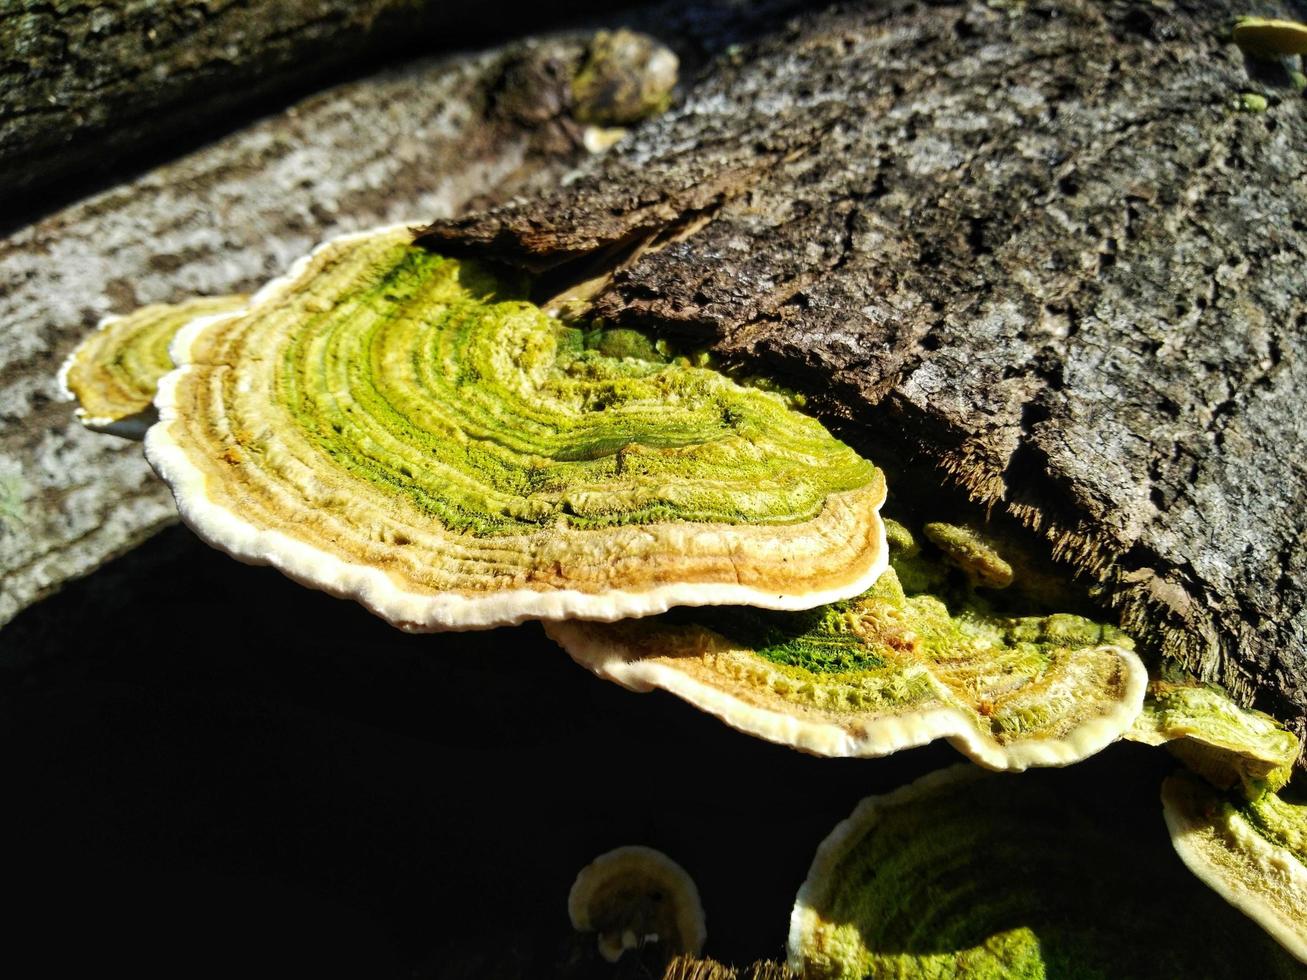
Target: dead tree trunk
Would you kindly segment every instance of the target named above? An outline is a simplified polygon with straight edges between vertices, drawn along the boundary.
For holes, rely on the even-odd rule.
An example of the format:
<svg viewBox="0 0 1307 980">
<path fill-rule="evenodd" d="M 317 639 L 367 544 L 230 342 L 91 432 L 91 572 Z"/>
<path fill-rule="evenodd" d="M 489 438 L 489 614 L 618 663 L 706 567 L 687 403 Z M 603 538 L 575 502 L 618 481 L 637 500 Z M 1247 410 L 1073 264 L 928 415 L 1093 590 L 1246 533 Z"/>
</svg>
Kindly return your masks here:
<svg viewBox="0 0 1307 980">
<path fill-rule="evenodd" d="M 1307 103 L 1274 69 L 1249 63 L 1226 36 L 1240 5 L 1226 0 L 972 2 L 949 4 L 889 0 L 804 16 L 787 30 L 725 56 L 682 104 L 564 187 L 520 203 L 433 225 L 425 240 L 440 248 L 478 251 L 544 271 L 554 287 L 612 270 L 593 304 L 605 318 L 710 345 L 727 360 L 778 375 L 810 394 L 818 411 L 872 458 L 889 463 L 904 507 L 930 482 L 1021 523 L 1087 576 L 1149 647 L 1302 728 L 1307 706 L 1307 416 L 1298 405 L 1307 382 L 1307 191 Z M 1268 95 L 1268 111 L 1248 113 L 1247 90 Z"/>
</svg>

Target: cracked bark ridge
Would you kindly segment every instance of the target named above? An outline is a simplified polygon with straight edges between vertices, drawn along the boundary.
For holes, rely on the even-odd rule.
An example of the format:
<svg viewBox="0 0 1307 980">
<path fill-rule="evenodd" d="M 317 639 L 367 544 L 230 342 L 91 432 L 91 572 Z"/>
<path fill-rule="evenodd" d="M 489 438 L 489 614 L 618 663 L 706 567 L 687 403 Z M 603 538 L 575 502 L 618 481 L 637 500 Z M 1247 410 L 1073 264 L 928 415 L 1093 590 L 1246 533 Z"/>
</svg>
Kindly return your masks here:
<svg viewBox="0 0 1307 980">
<path fill-rule="evenodd" d="M 546 172 L 556 175 L 574 159 L 568 120 L 554 111 L 562 100 L 543 83 L 526 93 L 503 86 L 505 73 L 580 58 L 580 40 L 555 40 L 450 60 L 425 60 L 322 93 L 214 144 L 44 219 L 0 242 L 0 403 L 0 625 L 29 603 L 138 543 L 177 516 L 168 493 L 143 460 L 139 444 L 89 432 L 73 419 L 72 406 L 58 400 L 55 375 L 61 361 L 101 317 L 151 303 L 255 289 L 326 237 L 423 215 L 455 213 L 473 199 L 493 201 Z"/>
<path fill-rule="evenodd" d="M 725 53 L 680 106 L 552 193 L 431 226 L 424 239 L 440 247 L 480 251 L 567 278 L 591 256 L 616 268 L 593 303 L 606 318 L 710 345 L 729 361 L 777 375 L 815 395 L 811 404 L 879 462 L 891 451 L 1042 535 L 1057 554 L 1091 576 L 1131 629 L 1151 647 L 1303 730 L 1307 704 L 1306 415 L 1295 408 L 1307 381 L 1307 193 L 1301 147 L 1307 144 L 1307 103 L 1289 87 L 1277 88 L 1223 36 L 1241 5 L 1220 1 L 976 3 L 873 2 L 806 16 L 770 37 Z M 1270 93 L 1266 114 L 1237 112 L 1238 94 L 1249 89 Z M 1273 13 L 1302 16 L 1293 3 Z"/>
</svg>

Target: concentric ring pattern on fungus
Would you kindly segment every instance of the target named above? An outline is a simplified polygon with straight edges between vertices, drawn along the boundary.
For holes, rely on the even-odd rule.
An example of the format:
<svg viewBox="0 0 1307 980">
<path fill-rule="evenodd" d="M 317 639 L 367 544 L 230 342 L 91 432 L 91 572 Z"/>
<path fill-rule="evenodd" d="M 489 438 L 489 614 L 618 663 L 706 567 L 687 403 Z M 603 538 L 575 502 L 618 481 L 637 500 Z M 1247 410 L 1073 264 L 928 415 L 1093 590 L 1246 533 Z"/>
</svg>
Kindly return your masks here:
<svg viewBox="0 0 1307 980">
<path fill-rule="evenodd" d="M 891 977 L 901 980 L 1033 978 L 1237 979 L 1302 977 L 1301 966 L 1264 933 L 1201 885 L 1170 852 L 1151 801 L 1133 801 L 1128 794 L 1147 776 L 1142 770 L 1126 773 L 1119 798 L 1097 785 L 1057 778 L 1058 772 L 1032 772 L 1017 778 L 958 767 L 937 772 L 891 793 L 867 798 L 821 843 L 792 911 L 788 946 L 790 967 L 806 980 L 855 980 Z"/>
<path fill-rule="evenodd" d="M 158 380 L 174 368 L 169 352 L 170 342 L 181 327 L 201 317 L 224 316 L 243 308 L 249 299 L 244 295 L 193 298 L 174 304 L 153 304 L 120 316 L 109 316 L 100 321 L 95 331 L 79 344 L 60 369 L 59 382 L 66 398 L 78 401 L 77 417 L 88 428 L 139 440 L 156 418 L 153 405 Z"/>
<path fill-rule="evenodd" d="M 301 582 L 359 600 L 391 622 L 413 631 L 486 627 L 536 618 L 612 619 L 656 613 L 678 604 L 736 603 L 800 609 L 862 592 L 886 566 L 885 532 L 877 513 L 886 492 L 881 471 L 773 393 L 745 387 L 712 370 L 636 356 L 615 356 L 524 300 L 526 285 L 476 264 L 441 257 L 412 244 L 409 231 L 396 227 L 330 241 L 256 296 L 246 314 L 179 332 L 171 352 L 179 368 L 162 381 L 157 400 L 161 421 L 147 433 L 146 456 L 174 491 L 183 518 L 207 541 L 246 561 L 272 564 Z"/>
<path fill-rule="evenodd" d="M 945 738 L 976 762 L 991 768 L 1013 770 L 1078 762 L 1119 738 L 1139 714 L 1147 679 L 1145 667 L 1119 632 L 1074 615 L 1010 617 L 973 609 L 951 609 L 934 595 L 906 595 L 892 567 L 863 596 L 807 611 L 786 613 L 744 608 L 701 610 L 612 624 L 564 622 L 546 624 L 546 633 L 595 674 L 636 690 L 665 689 L 747 733 L 818 755 L 875 757 Z"/>
</svg>

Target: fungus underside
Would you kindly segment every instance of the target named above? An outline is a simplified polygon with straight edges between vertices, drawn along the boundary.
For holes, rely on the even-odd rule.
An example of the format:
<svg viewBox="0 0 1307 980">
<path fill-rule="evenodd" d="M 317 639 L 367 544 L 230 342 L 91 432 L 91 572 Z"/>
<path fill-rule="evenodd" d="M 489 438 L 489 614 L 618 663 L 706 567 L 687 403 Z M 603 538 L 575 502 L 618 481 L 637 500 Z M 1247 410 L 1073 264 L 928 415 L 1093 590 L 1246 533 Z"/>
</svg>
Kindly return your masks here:
<svg viewBox="0 0 1307 980">
<path fill-rule="evenodd" d="M 1307 803 L 1268 792 L 1250 800 L 1237 793 L 1222 793 L 1194 774 L 1182 772 L 1167 778 L 1161 791 L 1165 817 L 1175 850 L 1193 873 L 1219 895 L 1267 931 L 1292 954 L 1307 964 Z"/>
</svg>

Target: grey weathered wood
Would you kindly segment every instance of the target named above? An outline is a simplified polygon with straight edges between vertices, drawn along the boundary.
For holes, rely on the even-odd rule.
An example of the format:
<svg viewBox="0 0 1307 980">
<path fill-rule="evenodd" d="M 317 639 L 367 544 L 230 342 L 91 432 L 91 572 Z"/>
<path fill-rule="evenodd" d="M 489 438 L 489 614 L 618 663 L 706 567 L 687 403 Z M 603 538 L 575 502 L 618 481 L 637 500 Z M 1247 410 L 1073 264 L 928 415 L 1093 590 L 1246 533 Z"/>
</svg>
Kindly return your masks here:
<svg viewBox="0 0 1307 980">
<path fill-rule="evenodd" d="M 568 162 L 576 149 L 554 85 L 566 76 L 529 67 L 578 57 L 580 42 L 558 41 L 447 60 L 427 60 L 322 93 L 195 153 L 54 215 L 0 242 L 0 625 L 38 597 L 120 553 L 176 517 L 169 495 L 144 462 L 139 444 L 88 432 L 72 419 L 71 406 L 56 399 L 55 372 L 73 345 L 105 314 L 125 312 L 144 303 L 254 289 L 327 236 L 372 225 L 453 214 L 472 198 L 504 194 L 547 169 Z M 509 65 L 538 79 L 528 90 L 501 84 Z"/>
<path fill-rule="evenodd" d="M 1303 729 L 1307 705 L 1307 415 L 1300 404 L 1307 380 L 1307 104 L 1277 71 L 1251 65 L 1223 35 L 1243 2 L 1204 0 L 913 3 L 894 0 L 810 15 L 783 32 L 725 56 L 681 106 L 553 193 L 435 225 L 425 239 L 439 247 L 486 251 L 569 280 L 594 256 L 622 263 L 594 303 L 607 318 L 710 345 L 728 360 L 779 375 L 813 396 L 812 404 L 870 456 L 892 463 L 891 502 L 908 508 L 931 483 L 1020 521 L 1091 580 L 1147 645 Z M 1244 90 L 1271 96 L 1265 115 L 1238 111 Z M 1274 11 L 1303 14 L 1295 4 L 1271 4 Z"/>
</svg>

